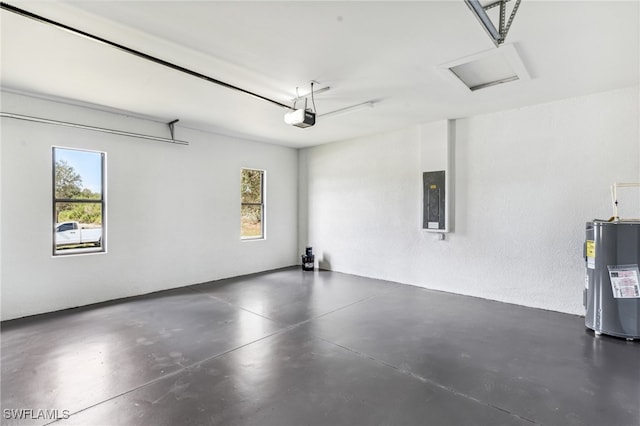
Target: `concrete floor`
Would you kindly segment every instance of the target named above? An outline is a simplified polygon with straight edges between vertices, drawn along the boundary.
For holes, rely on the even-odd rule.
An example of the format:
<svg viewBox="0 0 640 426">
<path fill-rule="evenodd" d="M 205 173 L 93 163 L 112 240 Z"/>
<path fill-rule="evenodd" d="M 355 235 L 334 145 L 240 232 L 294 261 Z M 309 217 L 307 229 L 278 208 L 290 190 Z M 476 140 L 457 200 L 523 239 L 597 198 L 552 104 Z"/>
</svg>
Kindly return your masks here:
<svg viewBox="0 0 640 426">
<path fill-rule="evenodd" d="M 230 279 L 72 310 L 2 323 L 2 424 L 48 424 L 50 416 L 66 417 L 60 425 L 496 425 L 640 425 L 640 343 L 604 336 L 596 338 L 580 317 L 472 298 L 332 272 L 306 272 L 294 268 Z M 13 420 L 22 415 L 36 420 Z"/>
</svg>

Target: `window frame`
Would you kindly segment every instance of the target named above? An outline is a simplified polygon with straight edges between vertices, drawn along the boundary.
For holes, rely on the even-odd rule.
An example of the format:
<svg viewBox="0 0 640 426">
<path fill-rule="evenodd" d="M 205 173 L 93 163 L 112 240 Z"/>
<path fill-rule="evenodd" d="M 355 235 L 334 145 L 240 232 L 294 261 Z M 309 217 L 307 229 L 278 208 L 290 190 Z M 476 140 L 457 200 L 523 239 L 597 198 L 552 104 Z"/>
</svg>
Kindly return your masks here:
<svg viewBox="0 0 640 426">
<path fill-rule="evenodd" d="M 242 186 L 242 176 L 245 171 L 255 171 L 260 172 L 261 179 L 260 182 L 260 202 L 256 203 L 242 202 L 242 188 L 241 186 L 240 201 L 240 220 L 242 221 L 242 212 L 244 206 L 260 206 L 260 221 L 261 231 L 259 236 L 242 236 L 242 222 L 240 226 L 240 237 L 241 241 L 255 241 L 266 240 L 266 174 L 266 170 L 248 167 L 242 167 L 240 175 L 240 183 Z"/>
<path fill-rule="evenodd" d="M 52 225 L 51 244 L 53 257 L 62 257 L 72 255 L 80 255 L 102 253 L 107 253 L 106 247 L 107 237 L 106 233 L 107 227 L 107 214 L 106 210 L 107 206 L 106 195 L 106 164 L 107 153 L 103 151 L 80 148 L 75 148 L 59 146 L 52 146 L 51 152 L 52 170 Z M 78 151 L 82 152 L 100 154 L 100 181 L 101 183 L 99 199 L 70 198 L 57 198 L 56 193 L 56 150 Z M 100 246 L 96 247 L 86 247 L 62 249 L 56 248 L 57 216 L 56 207 L 58 203 L 77 204 L 100 204 L 101 222 L 101 227 Z"/>
</svg>

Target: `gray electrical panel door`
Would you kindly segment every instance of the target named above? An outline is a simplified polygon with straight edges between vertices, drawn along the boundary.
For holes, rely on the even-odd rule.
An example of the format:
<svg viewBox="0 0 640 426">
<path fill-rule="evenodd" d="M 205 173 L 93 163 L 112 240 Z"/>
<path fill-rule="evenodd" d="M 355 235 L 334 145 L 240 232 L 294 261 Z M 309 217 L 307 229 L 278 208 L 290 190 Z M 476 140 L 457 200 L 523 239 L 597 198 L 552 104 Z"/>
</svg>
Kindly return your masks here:
<svg viewBox="0 0 640 426">
<path fill-rule="evenodd" d="M 431 230 L 445 230 L 445 171 L 423 172 L 423 228 Z"/>
<path fill-rule="evenodd" d="M 584 252 L 586 263 L 586 286 L 584 294 L 585 316 L 585 326 L 597 332 L 630 339 L 640 338 L 640 221 L 616 222 L 594 221 L 586 223 L 586 239 Z"/>
</svg>

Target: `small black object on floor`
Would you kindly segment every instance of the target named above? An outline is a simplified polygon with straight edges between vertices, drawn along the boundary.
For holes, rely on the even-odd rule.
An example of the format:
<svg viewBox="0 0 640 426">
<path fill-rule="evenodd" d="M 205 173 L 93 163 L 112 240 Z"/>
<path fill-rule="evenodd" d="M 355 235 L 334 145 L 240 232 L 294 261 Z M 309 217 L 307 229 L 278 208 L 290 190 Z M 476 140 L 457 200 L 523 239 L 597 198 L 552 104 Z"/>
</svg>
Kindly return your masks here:
<svg viewBox="0 0 640 426">
<path fill-rule="evenodd" d="M 315 256 L 314 256 L 312 251 L 312 247 L 306 247 L 305 254 L 301 256 L 302 258 L 302 270 L 307 271 L 314 271 L 315 260 Z"/>
</svg>

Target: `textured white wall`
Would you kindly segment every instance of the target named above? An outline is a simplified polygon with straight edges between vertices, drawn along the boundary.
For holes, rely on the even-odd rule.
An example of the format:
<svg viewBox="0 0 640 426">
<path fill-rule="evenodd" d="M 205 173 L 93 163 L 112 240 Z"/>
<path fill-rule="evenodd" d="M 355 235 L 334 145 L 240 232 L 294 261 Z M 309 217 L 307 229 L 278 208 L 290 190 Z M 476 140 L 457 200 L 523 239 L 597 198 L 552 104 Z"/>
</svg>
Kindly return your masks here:
<svg viewBox="0 0 640 426">
<path fill-rule="evenodd" d="M 194 131 L 177 127 L 176 138 L 191 142 L 189 147 L 3 118 L 1 139 L 2 225 L 1 243 L 3 248 L 1 262 L 2 320 L 233 276 L 288 266 L 297 263 L 297 150 Z M 108 238 L 106 254 L 51 257 L 51 145 L 107 151 Z M 3 111 L 168 137 L 168 127 L 162 124 L 4 92 L 2 96 Z M 239 226 L 240 196 L 240 170 L 243 166 L 267 170 L 267 193 L 268 239 L 263 241 L 241 241 Z"/>
<path fill-rule="evenodd" d="M 192 142 L 186 147 L 2 118 L 1 152 L 1 258 L 2 320 L 290 265 L 298 262 L 305 245 L 312 244 L 324 268 L 570 313 L 582 313 L 583 263 L 581 259 L 584 221 L 610 217 L 609 185 L 615 181 L 640 181 L 639 91 L 637 87 L 456 121 L 455 130 L 455 230 L 444 242 L 421 230 L 421 164 L 430 125 L 298 151 L 179 128 L 176 137 Z M 101 150 L 108 152 L 108 254 L 51 258 L 51 149 L 52 145 Z M 166 125 L 3 92 L 3 111 L 39 116 L 149 134 L 168 135 Z M 256 242 L 239 241 L 239 173 L 241 166 L 268 170 L 268 240 Z M 632 215 L 640 208 L 635 200 L 626 207 Z"/>
<path fill-rule="evenodd" d="M 444 242 L 421 230 L 421 143 L 421 126 L 382 135 L 310 148 L 300 154 L 300 173 L 308 183 L 308 192 L 300 194 L 303 209 L 308 209 L 308 229 L 300 234 L 300 244 L 312 244 L 322 267 L 334 270 L 567 313 L 582 314 L 584 222 L 596 218 L 607 218 L 611 215 L 609 187 L 615 181 L 640 181 L 639 87 L 626 89 L 465 119 L 456 120 L 454 150 L 455 230 Z M 636 201 L 631 210 L 639 208 Z"/>
</svg>

